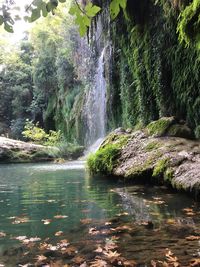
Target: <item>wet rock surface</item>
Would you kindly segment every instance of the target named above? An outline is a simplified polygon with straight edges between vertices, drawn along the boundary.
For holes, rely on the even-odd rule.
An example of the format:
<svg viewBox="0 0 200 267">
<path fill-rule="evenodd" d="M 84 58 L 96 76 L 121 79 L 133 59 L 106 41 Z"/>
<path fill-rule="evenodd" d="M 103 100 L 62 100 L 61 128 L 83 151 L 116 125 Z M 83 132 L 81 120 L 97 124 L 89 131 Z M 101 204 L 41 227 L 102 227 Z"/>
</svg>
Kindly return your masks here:
<svg viewBox="0 0 200 267">
<path fill-rule="evenodd" d="M 193 193 L 197 197 L 199 197 L 200 189 L 200 141 L 192 139 L 192 131 L 182 122 L 178 125 L 177 120 L 170 118 L 171 119 L 166 118 L 164 125 L 163 132 L 160 126 L 160 120 L 158 121 L 159 131 L 157 129 L 156 122 L 152 123 L 143 130 L 137 131 L 130 133 L 130 129 L 128 132 L 124 131 L 114 131 L 107 137 L 103 143 L 104 147 L 108 144 L 114 144 L 125 135 L 127 138 L 127 142 L 120 149 L 119 153 L 112 171 L 112 175 L 119 177 L 125 178 L 125 181 L 142 182 L 151 182 L 161 184 L 167 184 L 172 186 L 173 188 Z M 182 138 L 180 133 L 183 133 L 183 136 L 187 136 L 191 139 Z M 172 136 L 172 131 L 174 135 L 178 134 L 178 136 Z M 173 130 L 175 126 L 176 131 Z"/>
</svg>

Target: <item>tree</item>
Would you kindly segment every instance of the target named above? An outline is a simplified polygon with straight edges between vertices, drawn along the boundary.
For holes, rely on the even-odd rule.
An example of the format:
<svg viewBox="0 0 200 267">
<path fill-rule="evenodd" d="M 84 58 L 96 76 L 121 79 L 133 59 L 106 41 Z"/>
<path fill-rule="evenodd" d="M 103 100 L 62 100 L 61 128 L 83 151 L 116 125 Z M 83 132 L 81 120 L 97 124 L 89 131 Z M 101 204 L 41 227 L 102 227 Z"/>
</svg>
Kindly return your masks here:
<svg viewBox="0 0 200 267">
<path fill-rule="evenodd" d="M 95 0 L 90 0 L 82 1 L 74 0 L 70 2 L 71 6 L 68 12 L 75 17 L 75 22 L 78 26 L 80 35 L 84 36 L 91 24 L 93 18 L 100 12 L 101 9 L 102 8 L 95 4 Z M 67 0 L 33 0 L 31 4 L 26 7 L 26 11 L 27 15 L 23 18 L 29 22 L 34 22 L 42 16 L 46 18 L 50 12 L 54 15 L 57 8 L 60 4 L 67 2 Z M 14 4 L 12 0 L 5 0 L 4 4 L 0 5 L 0 25 L 4 25 L 4 29 L 9 32 L 13 32 L 13 25 L 15 21 L 11 14 L 11 7 L 12 9 Z M 111 0 L 110 5 L 110 9 L 111 19 L 115 19 L 119 13 L 121 9 L 125 10 L 127 2 L 127 0 Z"/>
</svg>

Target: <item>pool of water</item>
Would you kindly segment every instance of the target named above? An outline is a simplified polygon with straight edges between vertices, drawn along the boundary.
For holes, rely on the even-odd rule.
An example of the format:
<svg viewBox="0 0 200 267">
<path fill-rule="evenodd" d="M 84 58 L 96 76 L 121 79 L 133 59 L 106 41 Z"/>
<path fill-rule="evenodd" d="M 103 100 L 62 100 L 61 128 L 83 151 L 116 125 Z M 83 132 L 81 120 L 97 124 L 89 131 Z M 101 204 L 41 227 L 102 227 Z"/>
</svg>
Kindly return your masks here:
<svg viewBox="0 0 200 267">
<path fill-rule="evenodd" d="M 200 259 L 200 230 L 200 216 L 199 204 L 187 196 L 170 191 L 164 187 L 136 186 L 125 186 L 119 182 L 101 177 L 95 178 L 89 176 L 84 168 L 84 162 L 77 161 L 69 163 L 59 164 L 48 163 L 42 164 L 12 164 L 0 166 L 0 264 L 7 266 L 23 266 L 28 259 L 21 260 L 29 253 L 30 262 L 44 251 L 38 249 L 43 245 L 52 243 L 51 248 L 45 247 L 45 257 L 48 258 L 47 250 L 57 251 L 56 244 L 63 239 L 76 247 L 76 257 L 81 253 L 85 263 L 97 261 L 101 258 L 113 267 L 117 264 L 107 252 L 116 252 L 122 257 L 129 261 L 125 266 L 134 266 L 132 261 L 138 266 L 152 266 L 157 261 L 169 263 L 176 259 L 180 266 L 189 266 L 191 259 Z M 63 262 L 56 266 L 64 266 L 64 260 L 68 266 L 80 265 L 81 261 L 75 263 L 70 261 L 75 257 L 73 253 L 68 257 L 64 257 Z M 116 237 L 116 248 L 110 248 L 105 254 L 104 243 Z M 51 259 L 60 258 L 59 254 L 54 255 L 50 254 Z M 28 266 L 55 266 L 44 264 L 41 260 L 41 264 Z M 94 252 L 97 247 L 101 247 L 103 251 Z M 30 238 L 35 238 L 34 242 L 30 242 Z"/>
</svg>

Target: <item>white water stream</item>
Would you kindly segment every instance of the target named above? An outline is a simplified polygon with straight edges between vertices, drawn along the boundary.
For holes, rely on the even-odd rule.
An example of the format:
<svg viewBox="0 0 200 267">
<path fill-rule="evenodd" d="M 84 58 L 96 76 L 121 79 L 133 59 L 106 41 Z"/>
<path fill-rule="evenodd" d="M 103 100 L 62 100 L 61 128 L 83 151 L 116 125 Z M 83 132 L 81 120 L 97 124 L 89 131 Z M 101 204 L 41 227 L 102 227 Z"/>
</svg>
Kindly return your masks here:
<svg viewBox="0 0 200 267">
<path fill-rule="evenodd" d="M 88 94 L 86 104 L 86 109 L 85 111 L 87 115 L 87 121 L 88 131 L 86 137 L 86 145 L 91 148 L 88 150 L 93 151 L 98 148 L 106 132 L 106 81 L 104 75 L 104 66 L 105 54 L 106 46 L 102 51 L 98 60 L 96 73 L 94 77 L 92 87 L 88 92 Z"/>
</svg>

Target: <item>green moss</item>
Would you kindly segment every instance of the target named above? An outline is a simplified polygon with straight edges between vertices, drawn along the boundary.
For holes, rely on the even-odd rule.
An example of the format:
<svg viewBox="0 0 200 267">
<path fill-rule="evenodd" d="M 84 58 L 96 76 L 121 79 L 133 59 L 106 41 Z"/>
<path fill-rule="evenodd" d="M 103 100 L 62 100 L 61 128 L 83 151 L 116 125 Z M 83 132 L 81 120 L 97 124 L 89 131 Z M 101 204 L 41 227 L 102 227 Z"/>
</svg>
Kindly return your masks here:
<svg viewBox="0 0 200 267">
<path fill-rule="evenodd" d="M 180 42 L 184 42 L 188 47 L 194 40 L 196 43 L 198 48 L 200 48 L 200 38 L 198 28 L 199 30 L 200 24 L 199 18 L 200 6 L 200 1 L 198 0 L 193 0 L 190 5 L 189 5 L 184 9 L 182 11 L 179 17 L 179 21 L 177 29 L 179 34 L 179 38 Z"/>
<path fill-rule="evenodd" d="M 149 152 L 153 150 L 155 150 L 161 147 L 161 144 L 159 142 L 155 141 L 148 143 L 145 148 L 146 151 Z"/>
<path fill-rule="evenodd" d="M 155 177 L 158 177 L 163 175 L 169 164 L 169 160 L 168 158 L 164 158 L 160 160 L 156 163 L 156 164 L 153 171 L 153 175 L 151 176 Z"/>
<path fill-rule="evenodd" d="M 153 155 L 152 157 L 147 159 L 142 162 L 141 161 L 138 165 L 131 168 L 129 170 L 126 174 L 125 178 L 132 178 L 132 179 L 145 176 L 148 173 L 152 171 L 155 158 L 156 156 L 157 158 L 157 155 Z"/>
<path fill-rule="evenodd" d="M 90 172 L 92 173 L 96 173 L 111 174 L 113 169 L 115 166 L 117 162 L 117 156 L 119 155 L 120 149 L 119 145 L 115 144 L 109 144 L 104 147 L 99 149 L 95 154 L 92 154 L 88 157 L 87 162 L 88 167 Z"/>
<path fill-rule="evenodd" d="M 119 134 L 112 132 L 106 137 L 106 138 L 102 145 L 101 146 L 101 147 L 105 147 L 106 145 L 111 144 L 111 143 L 116 144 L 120 147 L 122 147 L 126 145 L 131 136 L 130 134 Z"/>
<path fill-rule="evenodd" d="M 174 170 L 170 167 L 166 169 L 164 173 L 164 180 L 167 182 L 171 182 L 174 174 Z"/>
<path fill-rule="evenodd" d="M 172 124 L 174 121 L 174 119 L 170 117 L 168 118 L 169 117 L 165 117 L 163 118 L 162 118 L 156 121 L 154 121 L 149 124 L 148 124 L 146 128 L 149 135 L 162 136 L 166 134 L 167 130 Z"/>
</svg>

